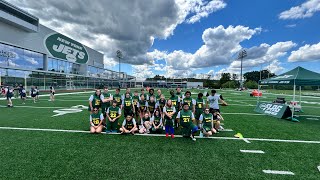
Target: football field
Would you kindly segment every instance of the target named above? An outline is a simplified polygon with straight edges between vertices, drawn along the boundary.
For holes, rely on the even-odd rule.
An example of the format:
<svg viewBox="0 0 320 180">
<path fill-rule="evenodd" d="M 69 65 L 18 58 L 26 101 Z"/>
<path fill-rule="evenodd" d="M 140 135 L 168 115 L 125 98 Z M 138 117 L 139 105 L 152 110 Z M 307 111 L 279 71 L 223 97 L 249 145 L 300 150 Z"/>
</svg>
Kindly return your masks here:
<svg viewBox="0 0 320 180">
<path fill-rule="evenodd" d="M 196 142 L 178 135 L 173 139 L 166 139 L 164 135 L 140 135 L 98 134 L 89 134 L 89 124 L 88 99 L 93 92 L 62 93 L 56 95 L 56 102 L 50 102 L 48 96 L 41 96 L 37 103 L 33 103 L 31 99 L 27 100 L 26 104 L 21 104 L 20 99 L 14 99 L 14 108 L 6 108 L 6 100 L 0 100 L 0 170 L 1 168 L 0 179 L 315 179 L 320 179 L 320 97 L 310 96 L 302 96 L 303 113 L 297 113 L 300 122 L 297 123 L 260 114 L 253 112 L 257 99 L 249 96 L 249 92 L 242 92 L 230 90 L 217 90 L 222 95 L 229 106 L 220 106 L 222 114 L 225 120 L 223 126 L 226 130 L 214 135 L 210 138 L 202 138 L 198 137 Z M 289 95 L 279 95 L 275 92 L 272 93 L 264 93 L 261 101 L 271 102 L 278 96 L 285 97 L 288 102 L 293 97 Z M 209 90 L 191 90 L 193 99 L 200 92 Z M 241 133 L 244 138 L 233 138 L 236 133 Z M 168 97 L 168 91 L 163 89 L 163 93 Z"/>
</svg>

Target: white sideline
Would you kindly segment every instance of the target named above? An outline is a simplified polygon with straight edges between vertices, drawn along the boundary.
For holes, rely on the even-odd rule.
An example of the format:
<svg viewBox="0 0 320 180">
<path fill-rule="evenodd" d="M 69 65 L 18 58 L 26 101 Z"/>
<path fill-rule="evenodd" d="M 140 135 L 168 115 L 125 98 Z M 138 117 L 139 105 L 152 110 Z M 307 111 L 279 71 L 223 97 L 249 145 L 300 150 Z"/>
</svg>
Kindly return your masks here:
<svg viewBox="0 0 320 180">
<path fill-rule="evenodd" d="M 240 150 L 240 152 L 247 153 L 252 153 L 263 154 L 266 152 L 259 150 Z"/>
<path fill-rule="evenodd" d="M 287 175 L 295 175 L 293 172 L 289 171 L 284 171 L 270 170 L 263 170 L 264 173 L 270 174 L 274 174 Z"/>
<path fill-rule="evenodd" d="M 62 132 L 81 133 L 90 133 L 89 131 L 77 130 L 72 130 L 54 129 L 47 129 L 31 128 L 27 128 L 9 127 L 0 127 L 0 129 L 7 130 L 15 130 L 34 131 L 39 131 L 58 132 Z M 280 142 L 297 143 L 316 144 L 320 144 L 320 141 L 316 141 L 298 140 L 294 140 L 276 139 L 269 139 L 251 138 L 244 138 L 251 141 L 257 141 L 276 142 Z M 203 137 L 203 139 L 214 139 L 233 140 L 243 140 L 243 138 L 225 137 Z M 162 134 L 135 134 L 137 135 L 144 136 L 163 137 L 166 135 Z M 110 133 L 108 134 L 120 135 L 120 133 Z M 175 135 L 175 137 L 183 137 L 180 135 Z M 200 138 L 202 137 L 196 136 L 196 138 Z M 105 134 L 105 132 L 101 132 L 104 134 Z"/>
</svg>

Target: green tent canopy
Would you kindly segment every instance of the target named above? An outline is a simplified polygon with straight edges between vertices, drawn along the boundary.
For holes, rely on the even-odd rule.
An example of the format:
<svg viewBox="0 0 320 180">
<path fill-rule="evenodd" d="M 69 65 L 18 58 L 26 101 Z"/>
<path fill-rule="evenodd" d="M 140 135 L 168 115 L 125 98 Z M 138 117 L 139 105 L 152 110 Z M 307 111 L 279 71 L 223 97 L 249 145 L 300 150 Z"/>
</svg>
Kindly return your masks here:
<svg viewBox="0 0 320 180">
<path fill-rule="evenodd" d="M 300 94 L 299 103 L 301 108 L 301 86 L 307 86 L 305 85 L 314 86 L 320 85 L 320 74 L 306 69 L 299 66 L 289 71 L 278 76 L 262 80 L 259 81 L 259 85 L 293 85 L 293 102 L 296 102 L 296 86 L 299 86 Z M 292 111 L 292 115 L 291 120 L 294 121 L 298 121 L 298 120 L 294 118 L 294 112 L 295 108 L 294 105 L 291 109 Z M 259 101 L 259 96 L 258 98 L 258 103 Z"/>
<path fill-rule="evenodd" d="M 303 86 L 307 85 L 311 86 L 320 85 L 320 74 L 306 69 L 299 66 L 292 70 L 275 77 L 270 78 L 259 81 L 259 84 L 262 85 L 292 85 Z"/>
</svg>

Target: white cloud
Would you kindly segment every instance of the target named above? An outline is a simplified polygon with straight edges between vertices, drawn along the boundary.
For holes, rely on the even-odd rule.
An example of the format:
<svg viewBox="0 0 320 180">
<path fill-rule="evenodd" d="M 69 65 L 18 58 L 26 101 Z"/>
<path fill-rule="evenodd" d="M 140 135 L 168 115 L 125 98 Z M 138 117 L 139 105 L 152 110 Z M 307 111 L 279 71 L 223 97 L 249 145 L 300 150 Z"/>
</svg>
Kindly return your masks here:
<svg viewBox="0 0 320 180">
<path fill-rule="evenodd" d="M 312 45 L 306 44 L 306 45 L 301 47 L 297 50 L 296 51 L 292 51 L 291 54 L 288 59 L 289 62 L 307 61 L 319 61 L 320 59 L 320 41 L 318 44 L 314 44 Z"/>
<path fill-rule="evenodd" d="M 289 24 L 284 27 L 290 28 L 293 28 L 297 26 L 296 24 Z"/>
<path fill-rule="evenodd" d="M 229 64 L 231 60 L 231 56 L 242 48 L 240 42 L 250 39 L 253 35 L 260 32 L 261 28 L 250 29 L 249 27 L 240 26 L 229 26 L 225 28 L 221 25 L 214 28 L 209 28 L 204 31 L 202 37 L 204 43 L 194 54 L 182 51 L 183 50 L 177 50 L 170 53 L 166 56 L 167 63 L 175 69 L 180 70 L 194 68 L 199 68 L 208 67 L 212 66 L 217 65 Z"/>
<path fill-rule="evenodd" d="M 278 74 L 283 72 L 285 69 L 285 68 L 281 66 L 282 63 L 277 60 L 273 60 L 275 61 L 272 61 L 269 65 L 264 67 L 263 69 L 267 69 L 272 73 Z"/>
<path fill-rule="evenodd" d="M 212 0 L 208 2 L 207 1 L 199 0 L 178 0 L 179 4 L 183 4 L 186 7 L 185 10 L 188 11 L 188 14 L 192 14 L 186 21 L 187 23 L 192 24 L 196 22 L 200 21 L 200 19 L 204 17 L 208 17 L 208 15 L 212 13 L 222 9 L 226 7 L 227 4 L 221 0 Z"/>
<path fill-rule="evenodd" d="M 223 8 L 226 4 L 221 0 L 215 0 L 208 2 L 204 0 L 124 0 L 120 1 L 108 0 L 93 0 L 88 3 L 87 1 L 69 0 L 58 0 L 52 1 L 40 0 L 35 3 L 31 1 L 12 0 L 9 2 L 23 9 L 40 18 L 41 23 L 76 40 L 105 54 L 105 61 L 109 62 L 110 58 L 115 59 L 115 53 L 118 49 L 123 51 L 124 57 L 121 62 L 136 65 L 147 64 L 154 64 L 153 60 L 149 58 L 147 52 L 152 46 L 155 39 L 165 39 L 172 35 L 177 26 L 185 21 L 190 22 L 194 22 L 199 21 L 201 17 L 206 17 L 211 13 Z M 188 19 L 191 15 L 192 20 Z"/>
<path fill-rule="evenodd" d="M 145 65 L 132 65 L 133 75 L 134 76 L 138 79 L 136 80 L 144 80 L 149 77 L 154 77 L 155 75 L 152 70 L 152 67 L 147 64 L 143 64 Z"/>
<path fill-rule="evenodd" d="M 26 61 L 32 64 L 33 65 L 38 65 L 39 63 L 33 58 L 28 57 L 27 59 L 26 57 Z"/>
<path fill-rule="evenodd" d="M 320 0 L 307 0 L 307 1 L 299 6 L 297 6 L 293 7 L 288 10 L 284 11 L 279 14 L 279 19 L 300 19 L 312 17 L 317 11 L 320 11 Z"/>
<path fill-rule="evenodd" d="M 276 60 L 281 57 L 285 56 L 289 50 L 296 46 L 297 44 L 291 41 L 287 41 L 285 42 L 278 42 L 270 46 L 269 44 L 265 44 L 265 43 L 262 44 L 258 47 L 253 47 L 246 50 L 248 55 L 248 56 L 243 59 L 243 68 L 251 69 L 251 68 L 255 67 L 260 66 L 263 64 L 272 62 Z M 241 67 L 241 61 L 238 59 L 231 63 L 228 69 L 229 70 L 234 72 L 237 71 L 239 72 Z"/>
</svg>

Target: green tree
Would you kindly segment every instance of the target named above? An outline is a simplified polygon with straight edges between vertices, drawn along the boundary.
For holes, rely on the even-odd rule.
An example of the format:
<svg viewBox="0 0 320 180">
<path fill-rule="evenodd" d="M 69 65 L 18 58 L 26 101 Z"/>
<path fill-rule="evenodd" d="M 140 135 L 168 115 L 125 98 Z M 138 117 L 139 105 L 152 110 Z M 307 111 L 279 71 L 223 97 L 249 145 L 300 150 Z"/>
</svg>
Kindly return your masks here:
<svg viewBox="0 0 320 180">
<path fill-rule="evenodd" d="M 254 81 L 248 80 L 250 81 L 245 82 L 244 86 L 251 89 L 257 89 L 258 87 L 258 83 Z"/>
<path fill-rule="evenodd" d="M 221 76 L 220 80 L 220 84 L 223 84 L 231 80 L 231 76 L 230 73 L 222 73 Z"/>
<path fill-rule="evenodd" d="M 227 82 L 223 84 L 222 83 L 222 88 L 236 88 L 237 86 L 236 87 L 236 82 L 234 81 L 229 81 Z"/>
<path fill-rule="evenodd" d="M 245 82 L 252 81 L 258 82 L 260 79 L 260 71 L 250 71 L 252 72 L 247 72 L 243 75 L 245 80 L 247 81 Z M 267 76 L 272 77 L 276 75 L 273 73 L 271 73 L 267 70 L 262 70 L 261 73 L 261 79 L 265 79 L 269 77 Z"/>
</svg>

